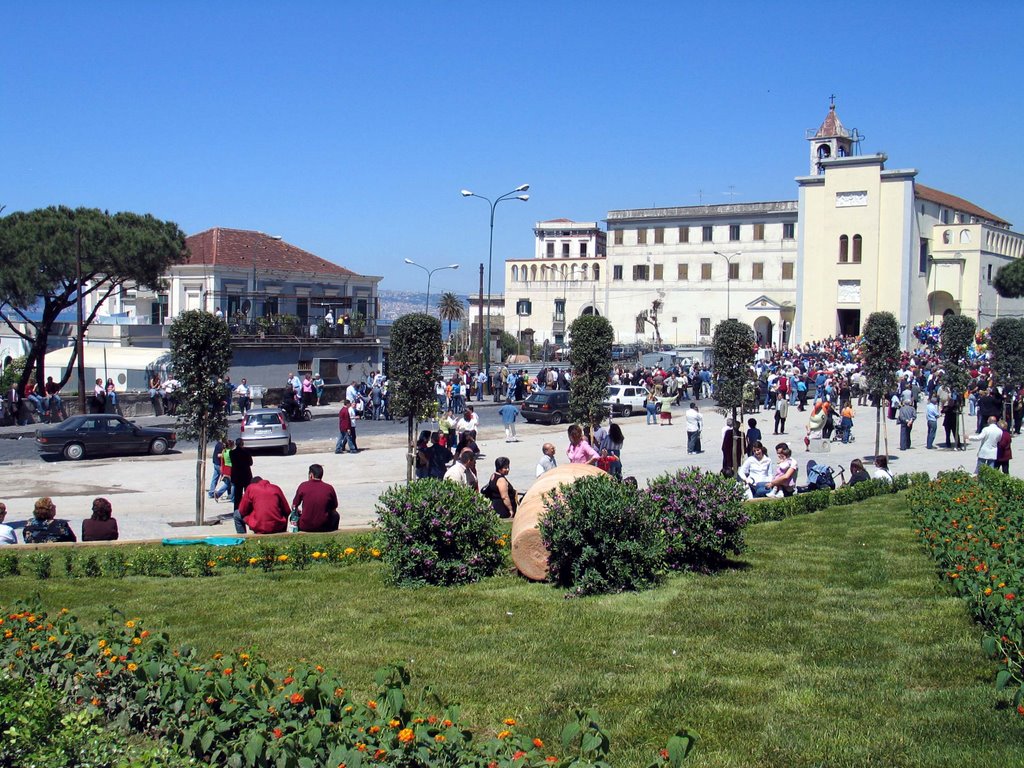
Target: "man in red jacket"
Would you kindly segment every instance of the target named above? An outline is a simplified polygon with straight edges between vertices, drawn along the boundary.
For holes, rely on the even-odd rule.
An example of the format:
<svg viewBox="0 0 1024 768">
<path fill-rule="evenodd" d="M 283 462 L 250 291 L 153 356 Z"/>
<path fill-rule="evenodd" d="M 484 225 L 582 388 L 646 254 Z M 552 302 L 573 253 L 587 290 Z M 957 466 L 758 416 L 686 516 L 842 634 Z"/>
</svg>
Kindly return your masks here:
<svg viewBox="0 0 1024 768">
<path fill-rule="evenodd" d="M 350 400 L 345 399 L 339 412 L 339 436 L 336 443 L 335 454 L 339 454 L 345 452 L 347 445 L 352 453 L 358 453 L 356 442 L 354 415 Z"/>
<path fill-rule="evenodd" d="M 339 526 L 338 500 L 335 488 L 322 480 L 324 472 L 322 465 L 314 464 L 309 467 L 307 480 L 298 486 L 292 504 L 293 516 L 298 513 L 298 530 L 305 532 L 324 532 L 337 531 Z"/>
<path fill-rule="evenodd" d="M 287 523 L 290 510 L 287 499 L 279 487 L 260 477 L 255 477 L 245 491 L 238 510 L 235 514 L 236 531 L 240 524 L 247 525 L 254 533 L 263 534 L 281 533 L 287 531 Z"/>
</svg>

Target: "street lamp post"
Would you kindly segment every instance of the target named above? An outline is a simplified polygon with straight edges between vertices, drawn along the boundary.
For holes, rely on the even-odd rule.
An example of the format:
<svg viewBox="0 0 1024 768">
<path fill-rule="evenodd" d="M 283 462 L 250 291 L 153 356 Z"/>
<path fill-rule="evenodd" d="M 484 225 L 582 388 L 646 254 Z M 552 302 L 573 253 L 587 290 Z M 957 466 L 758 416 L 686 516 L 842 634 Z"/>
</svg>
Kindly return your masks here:
<svg viewBox="0 0 1024 768">
<path fill-rule="evenodd" d="M 484 341 L 484 366 L 486 375 L 490 380 L 490 372 L 489 368 L 490 358 L 489 350 L 490 344 L 490 329 L 491 307 L 490 303 L 491 291 L 491 282 L 493 247 L 493 237 L 495 210 L 498 203 L 511 199 L 515 199 L 526 202 L 530 195 L 524 194 L 529 188 L 530 184 L 523 184 L 512 190 L 492 200 L 484 196 L 476 194 L 467 189 L 460 190 L 463 197 L 477 197 L 487 202 L 490 206 L 490 226 L 486 300 L 487 304 L 486 333 Z"/>
<path fill-rule="evenodd" d="M 731 271 L 732 259 L 741 255 L 741 252 L 736 252 L 730 255 L 727 255 L 718 251 L 714 251 L 714 254 L 723 257 L 727 263 L 727 319 L 731 319 Z"/>
<path fill-rule="evenodd" d="M 447 269 L 457 270 L 460 264 L 452 264 L 431 269 L 417 263 L 410 259 L 404 258 L 404 263 L 415 266 L 425 271 L 428 275 L 427 282 L 427 287 L 425 307 L 425 313 L 429 315 L 429 304 L 431 279 L 434 272 Z"/>
</svg>

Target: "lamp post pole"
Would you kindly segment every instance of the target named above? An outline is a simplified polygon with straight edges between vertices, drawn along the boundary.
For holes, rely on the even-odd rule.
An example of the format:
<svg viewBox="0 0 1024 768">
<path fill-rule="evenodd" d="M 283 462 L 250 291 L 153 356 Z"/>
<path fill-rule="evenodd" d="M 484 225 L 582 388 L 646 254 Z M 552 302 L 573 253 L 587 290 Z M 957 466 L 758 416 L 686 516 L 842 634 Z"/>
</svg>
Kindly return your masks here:
<svg viewBox="0 0 1024 768">
<path fill-rule="evenodd" d="M 486 298 L 487 304 L 486 331 L 483 341 L 484 349 L 484 361 L 485 373 L 490 379 L 490 348 L 491 290 L 493 245 L 494 220 L 496 207 L 500 202 L 511 199 L 516 199 L 524 202 L 529 199 L 529 195 L 524 194 L 529 188 L 530 184 L 523 184 L 512 190 L 492 200 L 484 196 L 476 194 L 467 189 L 460 190 L 463 197 L 477 197 L 487 202 L 490 207 L 490 224 Z"/>
<path fill-rule="evenodd" d="M 425 306 L 425 314 L 429 314 L 429 304 L 431 279 L 434 272 L 447 269 L 457 270 L 460 264 L 452 264 L 430 269 L 405 257 L 404 262 L 409 265 L 415 266 L 423 270 L 427 273 L 427 288 Z"/>
<path fill-rule="evenodd" d="M 732 259 L 741 255 L 741 252 L 736 252 L 730 255 L 727 255 L 718 251 L 714 251 L 714 254 L 722 257 L 726 260 L 727 264 L 727 319 L 731 319 L 731 269 Z"/>
</svg>

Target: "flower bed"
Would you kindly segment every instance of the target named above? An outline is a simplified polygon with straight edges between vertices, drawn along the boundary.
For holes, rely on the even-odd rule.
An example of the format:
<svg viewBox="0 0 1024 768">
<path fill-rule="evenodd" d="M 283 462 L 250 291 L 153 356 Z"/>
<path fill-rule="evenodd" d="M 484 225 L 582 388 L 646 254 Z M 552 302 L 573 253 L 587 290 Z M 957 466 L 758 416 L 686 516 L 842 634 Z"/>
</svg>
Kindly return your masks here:
<svg viewBox="0 0 1024 768">
<path fill-rule="evenodd" d="M 984 651 L 999 662 L 995 685 L 1000 689 L 1014 689 L 1013 702 L 1019 714 L 1024 717 L 1024 605 L 1024 482 L 983 466 L 979 481 L 964 472 L 943 473 L 932 483 L 913 487 L 908 497 L 915 529 L 939 567 L 942 576 L 968 604 L 974 617 L 985 628 Z"/>
<path fill-rule="evenodd" d="M 147 630 L 139 619 L 108 619 L 94 632 L 83 629 L 66 610 L 52 616 L 23 607 L 0 616 L 0 675 L 22 682 L 24 689 L 42 685 L 59 692 L 59 704 L 67 711 L 80 711 L 131 732 L 148 734 L 169 741 L 181 752 L 200 761 L 236 768 L 275 765 L 290 768 L 374 764 L 400 766 L 462 765 L 494 768 L 551 766 L 607 766 L 608 739 L 589 714 L 580 713 L 566 726 L 560 745 L 548 745 L 519 727 L 514 718 L 505 719 L 493 738 L 478 741 L 458 720 L 457 709 L 441 707 L 432 712 L 414 707 L 406 690 L 410 676 L 399 666 L 384 667 L 376 674 L 377 694 L 366 699 L 352 695 L 337 676 L 318 665 L 304 664 L 279 674 L 253 653 L 243 651 L 200 658 L 188 647 L 173 648 L 165 635 Z M 684 731 L 674 735 L 654 764 L 679 765 L 694 742 Z"/>
<path fill-rule="evenodd" d="M 268 572 L 281 569 L 302 570 L 315 566 L 340 567 L 381 559 L 382 553 L 371 536 L 364 534 L 338 541 L 326 541 L 312 547 L 303 537 L 257 539 L 229 549 L 208 546 L 112 548 L 98 554 L 90 549 L 63 548 L 58 550 L 43 549 L 27 551 L 9 548 L 0 551 L 0 577 L 23 574 L 46 580 L 51 577 L 84 578 L 124 578 L 128 576 L 173 577 L 210 577 L 222 572 L 256 569 Z"/>
</svg>

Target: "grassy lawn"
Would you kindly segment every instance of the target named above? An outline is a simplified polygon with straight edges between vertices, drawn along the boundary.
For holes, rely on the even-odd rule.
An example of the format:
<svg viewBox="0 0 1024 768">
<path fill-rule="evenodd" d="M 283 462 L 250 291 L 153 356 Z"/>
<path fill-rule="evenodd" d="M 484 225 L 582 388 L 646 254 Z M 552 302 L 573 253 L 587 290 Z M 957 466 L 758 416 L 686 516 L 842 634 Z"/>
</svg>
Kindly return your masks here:
<svg viewBox="0 0 1024 768">
<path fill-rule="evenodd" d="M 993 670 L 979 651 L 979 633 L 956 598 L 943 589 L 911 533 L 901 498 L 882 497 L 861 504 L 755 527 L 748 531 L 748 551 L 736 568 L 712 577 L 680 575 L 648 593 L 570 600 L 551 587 L 505 576 L 466 588 L 398 590 L 384 586 L 379 563 L 297 572 L 228 574 L 208 579 L 54 579 L 45 583 L 23 576 L 4 580 L 5 600 L 38 593 L 47 609 L 67 606 L 84 619 L 95 619 L 111 605 L 207 652 L 252 646 L 282 667 L 302 657 L 339 669 L 355 689 L 369 690 L 373 671 L 383 663 L 398 659 L 411 670 L 415 690 L 430 685 L 444 700 L 461 702 L 464 721 L 479 727 L 494 727 L 506 716 L 516 717 L 531 732 L 553 743 L 574 708 L 592 708 L 612 740 L 613 765 L 645 765 L 672 731 L 684 726 L 701 738 L 689 765 L 704 766 L 1024 766 L 1024 720 L 1007 707 L 992 685 Z"/>
</svg>

